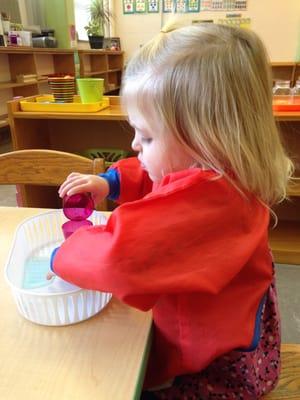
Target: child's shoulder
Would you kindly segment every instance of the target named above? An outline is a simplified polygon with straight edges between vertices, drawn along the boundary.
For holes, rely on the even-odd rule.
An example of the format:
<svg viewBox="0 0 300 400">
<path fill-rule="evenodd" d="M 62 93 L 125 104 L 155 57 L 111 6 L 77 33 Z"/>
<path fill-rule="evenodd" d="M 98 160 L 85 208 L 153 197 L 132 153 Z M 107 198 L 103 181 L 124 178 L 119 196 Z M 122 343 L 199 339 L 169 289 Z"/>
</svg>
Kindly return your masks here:
<svg viewBox="0 0 300 400">
<path fill-rule="evenodd" d="M 192 168 L 167 175 L 159 184 L 153 186 L 153 191 L 146 196 L 146 198 L 159 198 L 163 197 L 168 198 L 176 198 L 178 202 L 188 203 L 194 206 L 198 203 L 202 205 L 208 205 L 218 207 L 233 209 L 239 208 L 262 209 L 266 209 L 256 196 L 248 192 L 242 191 L 233 180 L 212 170 L 203 170 L 199 168 Z"/>
<path fill-rule="evenodd" d="M 184 170 L 180 171 L 169 174 L 158 184 L 154 185 L 154 192 L 158 192 L 171 193 L 174 191 L 182 190 L 185 191 L 201 191 L 199 192 L 208 191 L 217 191 L 215 192 L 224 191 L 228 191 L 237 190 L 233 183 L 228 179 L 224 176 L 212 170 L 205 170 L 198 168 L 191 168 Z"/>
</svg>

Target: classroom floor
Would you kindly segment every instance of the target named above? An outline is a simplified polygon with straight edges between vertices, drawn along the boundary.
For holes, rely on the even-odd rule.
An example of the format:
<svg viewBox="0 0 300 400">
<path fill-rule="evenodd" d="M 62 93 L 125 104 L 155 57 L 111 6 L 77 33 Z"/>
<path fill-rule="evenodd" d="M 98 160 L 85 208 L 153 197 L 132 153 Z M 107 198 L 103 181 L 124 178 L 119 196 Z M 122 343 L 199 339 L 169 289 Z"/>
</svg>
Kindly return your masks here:
<svg viewBox="0 0 300 400">
<path fill-rule="evenodd" d="M 300 265 L 291 265 L 277 264 L 276 267 L 277 285 L 279 297 L 279 303 L 282 320 L 282 341 L 285 343 L 300 343 L 300 289 L 299 291 L 300 283 Z M 15 195 L 15 187 L 10 185 L 0 185 L 0 206 L 17 206 Z M 0 143 L 0 154 L 12 150 L 10 140 L 5 140 Z"/>
</svg>

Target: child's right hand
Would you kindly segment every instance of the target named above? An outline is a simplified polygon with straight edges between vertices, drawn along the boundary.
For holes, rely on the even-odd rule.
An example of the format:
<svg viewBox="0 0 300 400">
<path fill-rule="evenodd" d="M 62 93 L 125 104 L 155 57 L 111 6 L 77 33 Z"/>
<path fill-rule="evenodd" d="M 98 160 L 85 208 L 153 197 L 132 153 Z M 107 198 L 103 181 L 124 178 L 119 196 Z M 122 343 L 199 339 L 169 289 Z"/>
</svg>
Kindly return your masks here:
<svg viewBox="0 0 300 400">
<path fill-rule="evenodd" d="M 82 174 L 78 173 L 71 173 L 63 183 L 60 187 L 58 191 L 60 197 L 62 198 L 66 195 L 70 196 L 79 193 L 86 192 L 90 192 L 95 205 L 98 205 L 102 200 L 108 196 L 109 192 L 109 185 L 107 181 L 103 178 L 99 176 L 95 175 Z"/>
</svg>

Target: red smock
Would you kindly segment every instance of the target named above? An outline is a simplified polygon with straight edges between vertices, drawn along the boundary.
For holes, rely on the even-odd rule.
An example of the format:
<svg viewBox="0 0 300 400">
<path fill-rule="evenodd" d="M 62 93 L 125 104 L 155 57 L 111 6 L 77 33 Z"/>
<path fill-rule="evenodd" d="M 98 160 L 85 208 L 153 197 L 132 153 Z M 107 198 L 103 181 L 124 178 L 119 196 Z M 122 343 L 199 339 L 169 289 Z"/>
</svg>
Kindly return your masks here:
<svg viewBox="0 0 300 400">
<path fill-rule="evenodd" d="M 252 195 L 243 196 L 228 180 L 212 171 L 205 171 L 195 168 L 173 173 L 165 177 L 160 184 L 154 186 L 136 158 L 128 158 L 113 166 L 119 171 L 121 188 L 119 201 L 121 205 L 113 211 L 106 226 L 97 226 L 80 229 L 64 242 L 54 257 L 53 270 L 62 278 L 84 288 L 110 292 L 125 303 L 141 310 L 153 310 L 154 334 L 146 378 L 145 387 L 157 385 L 176 375 L 198 372 L 211 363 L 215 358 L 232 350 L 249 346 L 253 338 L 256 314 L 261 300 L 272 280 L 272 260 L 268 245 L 269 210 Z"/>
</svg>

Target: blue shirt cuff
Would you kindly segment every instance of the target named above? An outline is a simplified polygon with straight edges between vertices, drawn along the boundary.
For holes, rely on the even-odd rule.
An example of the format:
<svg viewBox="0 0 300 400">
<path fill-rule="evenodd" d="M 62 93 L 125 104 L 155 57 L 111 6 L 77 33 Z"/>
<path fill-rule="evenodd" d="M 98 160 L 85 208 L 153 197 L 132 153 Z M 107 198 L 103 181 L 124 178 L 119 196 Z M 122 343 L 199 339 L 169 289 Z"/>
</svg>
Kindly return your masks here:
<svg viewBox="0 0 300 400">
<path fill-rule="evenodd" d="M 53 268 L 54 259 L 56 254 L 60 247 L 56 247 L 58 248 L 55 248 L 52 252 L 50 259 L 50 269 L 54 274 L 55 272 Z"/>
<path fill-rule="evenodd" d="M 103 178 L 108 182 L 109 186 L 109 190 L 108 199 L 112 200 L 116 200 L 119 198 L 120 194 L 120 181 L 119 172 L 116 170 L 112 168 L 107 171 L 107 172 L 99 174 L 99 176 Z"/>
</svg>

